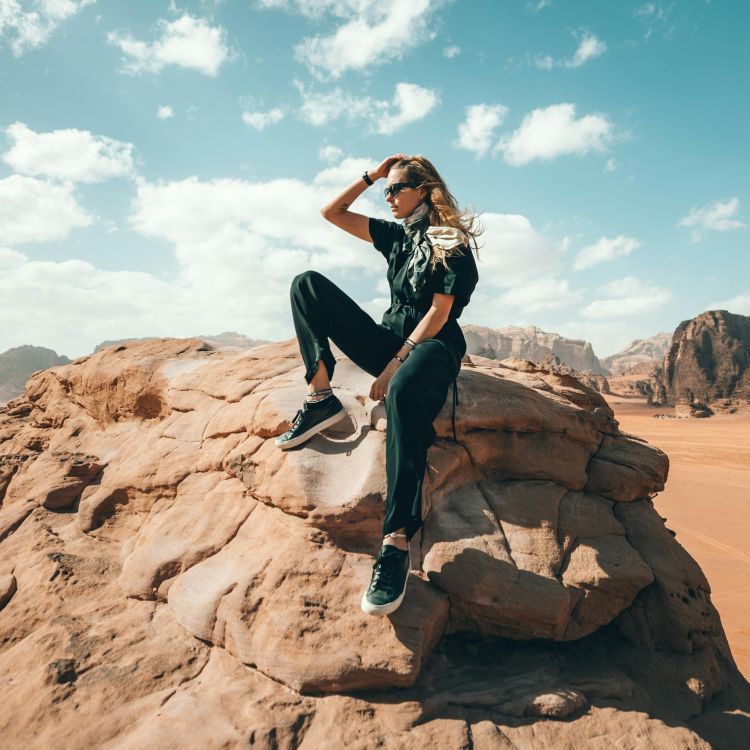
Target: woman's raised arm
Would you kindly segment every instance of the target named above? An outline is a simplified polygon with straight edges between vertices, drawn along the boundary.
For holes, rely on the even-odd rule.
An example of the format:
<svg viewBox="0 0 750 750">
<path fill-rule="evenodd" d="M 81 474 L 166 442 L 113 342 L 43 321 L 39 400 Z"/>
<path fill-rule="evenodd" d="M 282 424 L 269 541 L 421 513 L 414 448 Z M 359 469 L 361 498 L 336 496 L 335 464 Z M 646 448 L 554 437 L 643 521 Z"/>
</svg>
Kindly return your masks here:
<svg viewBox="0 0 750 750">
<path fill-rule="evenodd" d="M 323 217 L 330 222 L 362 240 L 369 242 L 373 241 L 369 232 L 369 217 L 349 210 L 349 208 L 354 201 L 368 186 L 361 176 L 342 191 L 320 210 Z M 367 170 L 369 176 L 374 182 L 382 177 L 387 177 L 391 165 L 399 159 L 403 158 L 406 154 L 397 154 L 384 159 L 374 170 Z"/>
</svg>

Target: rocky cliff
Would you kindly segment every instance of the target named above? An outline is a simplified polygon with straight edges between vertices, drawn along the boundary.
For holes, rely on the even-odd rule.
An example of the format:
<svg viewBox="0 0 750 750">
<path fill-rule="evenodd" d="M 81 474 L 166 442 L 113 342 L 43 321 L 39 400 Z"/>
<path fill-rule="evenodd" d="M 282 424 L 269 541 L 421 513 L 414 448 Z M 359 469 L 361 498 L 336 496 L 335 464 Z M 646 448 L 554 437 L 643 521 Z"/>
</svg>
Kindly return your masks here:
<svg viewBox="0 0 750 750">
<path fill-rule="evenodd" d="M 577 371 L 593 374 L 607 375 L 608 371 L 603 368 L 596 356 L 590 343 L 579 339 L 568 339 L 556 333 L 546 332 L 535 326 L 524 328 L 516 326 L 507 326 L 496 329 L 475 325 L 462 326 L 467 345 L 467 353 L 499 360 L 514 358 L 538 362 L 547 355 L 555 355 L 565 364 Z"/>
<path fill-rule="evenodd" d="M 746 405 L 750 404 L 750 317 L 731 313 L 725 310 L 705 311 L 692 319 L 681 322 L 674 332 L 671 343 L 664 358 L 662 380 L 664 388 L 661 400 L 669 403 L 699 401 L 721 410 L 727 400 Z"/>
<path fill-rule="evenodd" d="M 159 340 L 116 346 L 34 375 L 22 395 L 0 412 L 0 672 L 3 676 L 0 729 L 5 747 L 208 748 L 568 748 L 616 746 L 702 749 L 738 746 L 749 704 L 747 683 L 738 675 L 710 594 L 710 584 L 655 511 L 652 498 L 667 482 L 668 457 L 636 436 L 623 433 L 602 397 L 570 376 L 467 356 L 459 378 L 458 444 L 450 440 L 450 397 L 436 421 L 424 491 L 424 527 L 412 543 L 412 571 L 404 605 L 389 618 L 367 617 L 358 605 L 369 579 L 384 511 L 386 411 L 366 396 L 372 379 L 339 353 L 334 385 L 350 417 L 297 449 L 281 452 L 273 446 L 306 392 L 296 340 L 247 350 L 217 349 L 200 340 Z"/>
<path fill-rule="evenodd" d="M 655 361 L 661 363 L 672 339 L 672 332 L 662 332 L 648 338 L 633 340 L 627 347 L 619 352 L 602 359 L 601 364 L 614 376 L 624 375 L 627 370 L 633 372 L 637 366 L 650 365 Z"/>
<path fill-rule="evenodd" d="M 24 386 L 28 378 L 33 372 L 61 364 L 69 363 L 70 359 L 65 356 L 58 355 L 55 351 L 42 347 L 23 345 L 6 350 L 0 356 L 0 403 L 3 403 L 23 393 Z"/>
</svg>

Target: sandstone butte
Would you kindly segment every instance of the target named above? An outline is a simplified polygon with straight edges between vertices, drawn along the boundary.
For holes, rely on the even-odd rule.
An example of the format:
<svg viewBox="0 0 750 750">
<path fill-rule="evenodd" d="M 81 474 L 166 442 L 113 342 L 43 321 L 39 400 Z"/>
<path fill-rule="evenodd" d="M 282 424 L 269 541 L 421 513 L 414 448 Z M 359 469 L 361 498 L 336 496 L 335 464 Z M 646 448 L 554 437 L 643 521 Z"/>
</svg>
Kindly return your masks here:
<svg viewBox="0 0 750 750">
<path fill-rule="evenodd" d="M 404 605 L 389 618 L 367 617 L 358 607 L 378 548 L 385 490 L 385 408 L 367 397 L 372 378 L 339 353 L 334 383 L 350 417 L 296 450 L 276 450 L 272 438 L 284 431 L 306 392 L 296 340 L 247 349 L 216 348 L 198 339 L 163 339 L 115 346 L 33 375 L 22 394 L 0 412 L 0 734 L 3 748 L 475 748 L 739 748 L 747 738 L 750 687 L 736 669 L 704 575 L 657 514 L 651 499 L 667 482 L 668 457 L 641 439 L 621 431 L 603 397 L 571 377 L 538 369 L 528 362 L 466 357 L 459 379 L 458 444 L 451 441 L 450 397 L 436 421 L 424 491 L 425 526 L 413 542 L 411 576 Z"/>
</svg>

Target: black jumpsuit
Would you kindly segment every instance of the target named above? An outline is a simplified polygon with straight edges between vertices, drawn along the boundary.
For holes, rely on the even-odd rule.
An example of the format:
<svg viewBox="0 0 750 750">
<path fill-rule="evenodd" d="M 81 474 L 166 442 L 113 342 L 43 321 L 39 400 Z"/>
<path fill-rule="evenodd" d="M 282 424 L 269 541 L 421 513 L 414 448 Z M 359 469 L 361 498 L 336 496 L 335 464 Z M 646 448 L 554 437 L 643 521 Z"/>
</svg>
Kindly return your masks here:
<svg viewBox="0 0 750 750">
<path fill-rule="evenodd" d="M 385 402 L 387 419 L 386 452 L 387 496 L 383 535 L 404 527 L 409 540 L 422 524 L 421 503 L 427 451 L 437 435 L 432 424 L 445 402 L 449 385 L 453 382 L 453 432 L 455 441 L 455 406 L 458 402 L 456 380 L 467 347 L 458 320 L 478 281 L 476 262 L 468 245 L 461 246 L 462 254 L 446 258 L 448 269 L 439 262 L 433 273 L 427 269 L 416 293 L 406 276 L 407 265 L 415 242 L 429 225 L 426 215 L 407 232 L 399 222 L 369 218 L 369 230 L 375 247 L 388 261 L 387 277 L 391 291 L 391 304 L 378 324 L 351 298 L 325 276 L 315 271 L 305 271 L 293 279 L 290 292 L 294 325 L 306 369 L 304 378 L 308 384 L 318 369 L 318 359 L 325 363 L 329 377 L 333 377 L 335 362 L 328 343 L 329 338 L 357 365 L 375 377 L 379 376 L 430 307 L 435 292 L 455 295 L 448 321 L 433 338 L 418 342 L 389 381 Z"/>
</svg>

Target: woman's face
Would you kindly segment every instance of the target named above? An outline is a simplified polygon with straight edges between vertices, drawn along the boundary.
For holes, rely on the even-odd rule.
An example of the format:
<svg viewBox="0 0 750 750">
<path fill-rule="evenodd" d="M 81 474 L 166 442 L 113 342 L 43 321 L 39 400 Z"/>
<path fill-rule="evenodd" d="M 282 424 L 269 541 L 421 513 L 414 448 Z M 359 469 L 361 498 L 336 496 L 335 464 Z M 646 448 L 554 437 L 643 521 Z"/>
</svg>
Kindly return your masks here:
<svg viewBox="0 0 750 750">
<path fill-rule="evenodd" d="M 410 215 L 414 210 L 424 199 L 427 191 L 423 188 L 404 188 L 399 191 L 395 197 L 390 194 L 385 198 L 390 206 L 394 218 L 403 218 Z M 409 182 L 406 171 L 402 169 L 392 168 L 388 174 L 386 186 L 390 186 L 399 183 Z"/>
</svg>

